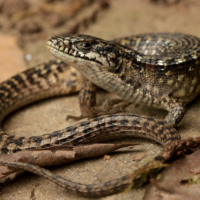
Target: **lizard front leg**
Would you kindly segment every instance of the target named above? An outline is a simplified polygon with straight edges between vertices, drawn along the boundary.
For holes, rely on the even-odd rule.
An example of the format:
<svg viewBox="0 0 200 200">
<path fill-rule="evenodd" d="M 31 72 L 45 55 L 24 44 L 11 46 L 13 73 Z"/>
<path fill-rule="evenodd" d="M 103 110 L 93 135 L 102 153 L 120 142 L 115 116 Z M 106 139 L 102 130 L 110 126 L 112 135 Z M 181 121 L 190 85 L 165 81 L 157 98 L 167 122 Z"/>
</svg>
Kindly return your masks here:
<svg viewBox="0 0 200 200">
<path fill-rule="evenodd" d="M 85 79 L 82 87 L 79 93 L 79 102 L 81 113 L 81 115 L 80 116 L 76 116 L 68 115 L 66 119 L 73 119 L 77 120 L 88 117 L 89 118 L 97 117 L 98 116 L 107 114 L 111 114 L 119 112 L 130 104 L 129 102 L 124 102 L 123 100 L 119 99 L 105 100 L 101 106 L 96 106 L 96 85 L 95 85 L 87 79 Z"/>
<path fill-rule="evenodd" d="M 185 113 L 186 109 L 185 105 L 183 103 L 179 102 L 179 100 L 169 97 L 164 97 L 161 102 L 163 106 L 164 106 L 167 111 L 169 111 L 168 115 L 166 116 L 165 121 L 174 127 L 180 122 L 183 117 Z"/>
</svg>

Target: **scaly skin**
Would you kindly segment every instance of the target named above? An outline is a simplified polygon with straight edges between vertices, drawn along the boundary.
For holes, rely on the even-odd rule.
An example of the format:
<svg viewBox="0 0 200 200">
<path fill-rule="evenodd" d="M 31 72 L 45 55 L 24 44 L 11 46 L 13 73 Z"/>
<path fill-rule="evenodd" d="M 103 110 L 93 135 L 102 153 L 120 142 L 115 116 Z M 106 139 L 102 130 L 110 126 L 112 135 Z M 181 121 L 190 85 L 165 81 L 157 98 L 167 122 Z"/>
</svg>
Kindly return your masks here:
<svg viewBox="0 0 200 200">
<path fill-rule="evenodd" d="M 87 184 L 76 183 L 72 181 L 61 178 L 52 174 L 47 170 L 42 169 L 42 168 L 25 163 L 12 162 L 0 161 L 0 165 L 3 165 L 17 168 L 29 171 L 45 177 L 57 184 L 67 189 L 78 193 L 82 195 L 91 196 L 105 196 L 120 192 L 125 189 L 131 186 L 134 186 L 141 182 L 141 173 L 147 173 L 152 166 L 159 167 L 165 161 L 169 159 L 171 150 L 168 146 L 173 147 L 176 141 L 179 141 L 180 137 L 177 131 L 165 122 L 154 118 L 130 114 L 112 114 L 114 115 L 103 116 L 92 119 L 91 120 L 82 122 L 74 126 L 68 127 L 62 130 L 56 131 L 50 134 L 46 134 L 39 137 L 23 138 L 20 145 L 19 139 L 12 138 L 12 146 L 10 146 L 10 152 L 13 150 L 26 149 L 39 147 L 44 148 L 51 146 L 53 144 L 61 145 L 63 144 L 73 146 L 90 143 L 121 137 L 137 137 L 148 138 L 158 142 L 164 146 L 168 147 L 167 151 L 164 151 L 153 159 L 153 161 L 137 171 L 133 174 L 129 174 L 113 180 L 104 183 L 87 185 Z"/>
<path fill-rule="evenodd" d="M 166 109 L 169 113 L 165 119 L 171 126 L 176 126 L 181 120 L 185 112 L 185 105 L 194 99 L 200 92 L 200 42 L 199 38 L 189 35 L 179 34 L 162 33 L 158 34 L 147 34 L 118 39 L 111 41 L 106 41 L 102 39 L 90 36 L 76 34 L 53 37 L 47 43 L 47 47 L 55 57 L 73 66 L 79 71 L 88 79 L 93 83 L 108 91 L 116 94 L 125 100 L 158 108 Z"/>
<path fill-rule="evenodd" d="M 180 135 L 169 124 L 174 125 L 178 124 L 184 114 L 186 104 L 195 98 L 199 93 L 200 88 L 199 83 L 199 39 L 195 37 L 181 34 L 148 34 L 118 39 L 111 42 L 90 36 L 80 35 L 68 35 L 60 37 L 55 37 L 48 41 L 47 46 L 51 53 L 68 64 L 58 61 L 53 61 L 25 71 L 0 84 L 0 110 L 1 122 L 7 114 L 20 107 L 35 101 L 57 95 L 64 95 L 81 90 L 81 84 L 78 80 L 80 75 L 70 65 L 74 66 L 80 72 L 93 83 L 109 91 L 119 95 L 122 99 L 147 105 L 158 108 L 164 108 L 169 111 L 166 122 L 149 117 L 126 114 L 118 114 L 101 116 L 58 131 L 40 136 L 34 136 L 30 138 L 11 136 L 1 131 L 0 137 L 1 153 L 13 153 L 24 149 L 45 148 L 55 144 L 60 145 L 64 144 L 75 145 L 83 144 L 105 140 L 112 138 L 128 136 L 133 137 L 142 137 L 151 139 L 158 142 L 164 146 L 164 150 L 147 165 L 135 172 L 134 175 L 127 175 L 120 178 L 102 184 L 90 185 L 86 185 L 66 180 L 55 176 L 41 168 L 27 164 L 1 161 L 0 165 L 15 167 L 27 170 L 44 176 L 50 180 L 70 190 L 89 196 L 103 196 L 116 193 L 128 187 L 133 186 L 139 182 L 141 173 L 147 171 L 154 165 L 158 167 L 160 163 L 167 161 L 177 150 L 183 150 L 187 147 L 197 147 L 200 142 L 199 138 L 184 141 L 180 139 Z M 89 101 L 89 106 L 93 106 L 94 102 Z M 182 40 L 182 46 L 178 45 Z"/>
</svg>

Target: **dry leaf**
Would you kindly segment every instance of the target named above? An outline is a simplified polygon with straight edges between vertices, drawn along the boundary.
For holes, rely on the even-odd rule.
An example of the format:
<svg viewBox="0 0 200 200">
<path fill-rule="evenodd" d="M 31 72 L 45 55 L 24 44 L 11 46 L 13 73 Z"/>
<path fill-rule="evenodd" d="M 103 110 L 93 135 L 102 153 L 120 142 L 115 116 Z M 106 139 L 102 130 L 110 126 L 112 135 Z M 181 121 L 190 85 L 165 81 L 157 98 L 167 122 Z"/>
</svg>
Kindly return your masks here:
<svg viewBox="0 0 200 200">
<path fill-rule="evenodd" d="M 162 178 L 158 181 L 154 180 L 153 179 L 152 184 L 146 192 L 144 199 L 145 200 L 174 200 L 172 199 L 181 200 L 190 200 L 199 199 L 200 193 L 199 187 L 200 187 L 198 183 L 200 179 L 195 173 L 199 173 L 200 169 L 200 149 L 192 154 L 178 160 L 171 164 L 171 166 L 165 169 L 160 176 Z"/>
<path fill-rule="evenodd" d="M 11 36 L 0 36 L 1 45 L 0 52 L 1 56 L 0 63 L 0 71 L 1 69 L 0 78 L 0 82 L 4 81 L 5 80 L 15 74 L 26 69 L 26 64 L 23 60 L 23 53 L 18 47 L 16 42 L 16 38 Z"/>
<path fill-rule="evenodd" d="M 66 164 L 73 161 L 82 159 L 101 156 L 116 150 L 127 146 L 134 145 L 134 144 L 127 143 L 123 144 L 106 144 L 103 143 L 99 144 L 93 144 L 83 145 L 72 147 L 63 145 L 61 146 L 54 146 L 49 148 L 43 149 L 26 150 L 22 151 L 12 154 L 2 154 L 0 160 L 0 161 L 15 162 L 20 162 L 27 163 L 39 166 L 50 166 L 61 165 Z M 8 175 L 17 171 L 16 169 L 0 166 L 0 178 L 2 178 Z"/>
<path fill-rule="evenodd" d="M 147 154 L 142 154 L 144 155 L 139 155 L 133 156 L 133 159 L 131 160 L 135 161 L 139 161 L 143 159 L 146 155 Z"/>
<path fill-rule="evenodd" d="M 110 160 L 111 156 L 107 155 L 104 155 L 103 159 L 106 161 L 106 160 Z"/>
</svg>

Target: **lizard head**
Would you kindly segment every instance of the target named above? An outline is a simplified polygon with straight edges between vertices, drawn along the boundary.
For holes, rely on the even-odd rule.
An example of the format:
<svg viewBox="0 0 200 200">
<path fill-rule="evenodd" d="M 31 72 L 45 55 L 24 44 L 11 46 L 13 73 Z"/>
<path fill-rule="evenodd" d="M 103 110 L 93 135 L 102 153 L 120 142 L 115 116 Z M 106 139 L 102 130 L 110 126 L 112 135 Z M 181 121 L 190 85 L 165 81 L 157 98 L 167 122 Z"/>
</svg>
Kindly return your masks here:
<svg viewBox="0 0 200 200">
<path fill-rule="evenodd" d="M 103 81 L 98 78 L 100 76 L 109 76 L 114 74 L 121 70 L 122 61 L 122 57 L 124 50 L 122 51 L 123 46 L 110 41 L 106 41 L 92 36 L 77 34 L 67 34 L 69 35 L 59 36 L 53 37 L 47 41 L 47 49 L 57 58 L 73 66 L 82 73 L 91 81 L 96 84 L 100 86 L 99 82 Z"/>
</svg>

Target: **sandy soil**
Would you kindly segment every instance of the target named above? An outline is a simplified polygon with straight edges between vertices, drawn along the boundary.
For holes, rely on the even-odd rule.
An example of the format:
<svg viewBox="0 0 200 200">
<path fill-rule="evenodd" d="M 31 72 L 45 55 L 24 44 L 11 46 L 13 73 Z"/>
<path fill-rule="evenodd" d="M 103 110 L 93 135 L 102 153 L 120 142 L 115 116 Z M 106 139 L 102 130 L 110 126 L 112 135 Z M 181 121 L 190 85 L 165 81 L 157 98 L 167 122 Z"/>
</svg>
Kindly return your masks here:
<svg viewBox="0 0 200 200">
<path fill-rule="evenodd" d="M 81 33 L 97 36 L 106 39 L 112 39 L 116 37 L 126 36 L 139 33 L 152 32 L 181 32 L 195 35 L 200 37 L 200 28 L 199 24 L 200 18 L 199 14 L 200 2 L 193 0 L 181 1 L 177 4 L 169 6 L 162 3 L 154 4 L 147 0 L 112 0 L 110 8 L 106 9 L 99 13 L 95 22 L 87 27 L 87 29 L 82 29 Z M 162 147 L 155 143 L 138 139 L 125 139 L 113 141 L 115 142 L 141 142 L 141 144 L 131 149 L 125 148 L 119 152 L 111 154 L 111 159 L 106 161 L 102 158 L 90 159 L 73 163 L 65 166 L 56 167 L 50 168 L 54 174 L 59 175 L 68 179 L 83 183 L 97 183 L 109 180 L 132 172 L 140 166 L 144 165 L 150 159 L 157 155 Z M 71 96 L 49 99 L 23 108 L 7 117 L 3 123 L 3 129 L 9 133 L 23 136 L 38 135 L 46 132 L 50 132 L 77 123 L 73 121 L 65 121 L 65 116 L 68 114 L 80 115 L 77 94 Z M 66 191 L 45 179 L 27 172 L 19 174 L 13 181 L 2 185 L 1 190 L 0 199 L 5 200 L 45 200 L 88 199 Z M 22 54 L 26 55 L 28 54 L 32 55 L 32 60 L 28 61 L 23 61 L 24 69 L 53 58 L 45 48 L 46 38 L 56 34 L 56 27 L 50 27 L 38 35 L 38 41 L 34 38 L 18 41 L 23 50 L 17 49 L 23 53 L 15 54 L 14 51 L 10 57 L 14 56 L 23 60 Z M 183 138 L 190 136 L 199 136 L 200 124 L 198 120 L 200 116 L 200 103 L 199 98 L 188 106 L 187 113 L 177 129 Z M 98 199 L 112 200 L 129 199 L 142 200 L 146 187 L 142 188 L 111 196 Z M 154 116 L 158 118 L 164 118 L 167 112 L 133 105 L 125 109 L 129 112 Z M 20 38 L 18 32 L 9 28 L 0 30 L 2 36 L 0 39 L 2 45 L 5 34 Z M 115 97 L 101 90 L 98 94 L 98 100 L 100 104 L 106 98 Z M 140 161 L 132 161 L 133 156 L 146 154 L 145 158 Z M 13 70 L 12 74 L 16 73 L 15 68 L 22 65 L 9 63 Z M 1 67 L 1 75 L 6 72 L 4 65 L 5 60 Z M 65 31 L 65 26 L 58 27 L 60 33 Z M 2 48 L 9 49 L 12 47 L 7 46 Z M 2 23 L 6 21 L 0 20 Z"/>
</svg>

